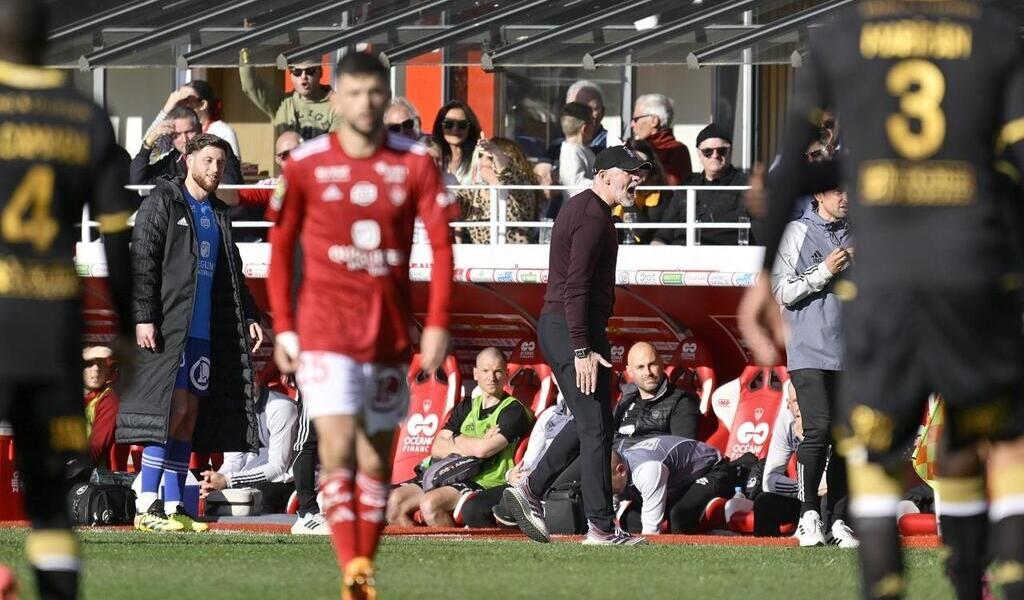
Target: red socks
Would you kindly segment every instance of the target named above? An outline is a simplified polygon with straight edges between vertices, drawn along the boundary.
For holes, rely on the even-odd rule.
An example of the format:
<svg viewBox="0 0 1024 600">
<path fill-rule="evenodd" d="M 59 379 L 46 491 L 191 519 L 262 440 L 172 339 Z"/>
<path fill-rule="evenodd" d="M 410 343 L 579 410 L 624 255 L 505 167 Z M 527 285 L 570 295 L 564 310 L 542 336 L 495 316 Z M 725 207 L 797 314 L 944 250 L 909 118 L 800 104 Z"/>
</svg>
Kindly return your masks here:
<svg viewBox="0 0 1024 600">
<path fill-rule="evenodd" d="M 389 486 L 387 481 L 364 473 L 357 473 L 355 481 L 355 494 L 357 518 L 356 523 L 356 530 L 358 555 L 372 559 L 376 551 L 381 533 L 386 523 L 385 514 L 389 492 Z"/>
<path fill-rule="evenodd" d="M 381 533 L 386 523 L 385 514 L 389 490 L 388 481 L 362 473 L 354 474 L 352 470 L 342 469 L 331 472 L 321 479 L 320 486 L 323 496 L 323 510 L 331 530 L 332 541 L 340 568 L 344 572 L 345 565 L 355 557 L 360 556 L 372 559 L 376 551 Z"/>
<path fill-rule="evenodd" d="M 350 560 L 359 555 L 357 547 L 357 526 L 355 513 L 354 474 L 351 469 L 340 469 L 331 472 L 321 478 L 320 489 L 323 495 L 323 510 L 331 531 L 331 536 L 340 569 L 344 571 L 345 566 Z"/>
</svg>

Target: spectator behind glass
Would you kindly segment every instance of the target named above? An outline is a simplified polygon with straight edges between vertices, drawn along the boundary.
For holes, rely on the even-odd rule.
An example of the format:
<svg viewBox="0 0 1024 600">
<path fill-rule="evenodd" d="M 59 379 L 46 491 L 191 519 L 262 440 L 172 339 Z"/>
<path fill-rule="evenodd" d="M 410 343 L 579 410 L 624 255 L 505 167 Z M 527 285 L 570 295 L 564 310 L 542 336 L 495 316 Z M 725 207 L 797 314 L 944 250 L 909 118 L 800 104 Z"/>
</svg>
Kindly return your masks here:
<svg viewBox="0 0 1024 600">
<path fill-rule="evenodd" d="M 301 137 L 295 131 L 284 131 L 277 139 L 275 143 L 275 156 L 274 161 L 278 168 L 278 173 L 282 172 L 285 164 L 288 160 L 291 151 L 302 143 Z M 263 209 L 267 207 L 274 191 L 270 189 L 244 189 L 238 191 L 238 205 Z M 276 185 L 280 179 L 280 175 L 268 178 L 258 181 L 257 185 Z M 255 220 L 261 220 L 263 216 L 259 215 Z M 224 202 L 230 204 L 229 200 Z"/>
<path fill-rule="evenodd" d="M 541 192 L 541 204 L 538 210 L 538 214 L 540 218 L 553 220 L 557 215 L 562 203 L 562 195 L 560 190 L 554 190 L 548 189 Z M 533 166 L 533 172 L 538 185 L 545 186 L 559 185 L 555 178 L 557 174 L 553 164 L 548 158 L 540 158 Z"/>
<path fill-rule="evenodd" d="M 112 363 L 112 349 L 105 346 L 91 346 L 83 350 L 84 371 L 83 376 L 85 412 L 91 462 L 95 466 L 116 471 L 126 471 L 130 446 L 115 443 L 116 421 L 120 405 L 118 397 L 113 388 L 114 371 Z"/>
<path fill-rule="evenodd" d="M 672 100 L 663 94 L 644 94 L 636 100 L 631 121 L 631 129 L 634 138 L 647 141 L 653 148 L 663 166 L 667 185 L 680 185 L 692 172 L 690 156 L 688 148 L 674 137 L 672 130 L 674 107 Z"/>
<path fill-rule="evenodd" d="M 529 160 L 514 141 L 504 138 L 487 139 L 482 137 L 477 144 L 471 169 L 473 185 L 537 185 Z M 503 199 L 506 206 L 505 221 L 531 221 L 535 219 L 540 202 L 540 194 L 535 190 L 498 190 L 497 195 L 500 204 Z M 468 221 L 491 221 L 491 197 L 488 189 L 460 190 L 459 197 L 464 219 Z M 530 243 L 531 230 L 526 228 L 508 227 L 505 235 L 507 243 Z M 489 227 L 473 227 L 466 233 L 471 243 L 487 244 L 491 241 Z"/>
<path fill-rule="evenodd" d="M 571 189 L 562 190 L 563 202 L 590 187 L 593 183 L 595 155 L 588 145 L 595 132 L 590 109 L 582 103 L 568 103 L 563 108 L 560 115 L 560 125 L 565 138 L 561 145 L 559 157 L 559 184 Z"/>
<path fill-rule="evenodd" d="M 142 185 L 151 184 L 160 177 L 172 179 L 186 174 L 185 154 L 186 145 L 201 132 L 202 126 L 197 113 L 192 109 L 180 104 L 171 109 L 167 114 L 167 118 L 151 129 L 135 157 L 131 160 L 129 182 L 133 185 Z M 226 184 L 243 184 L 239 160 L 229 148 L 227 160 L 222 182 Z M 153 151 L 161 138 L 170 139 L 174 148 L 155 162 L 151 162 Z"/>
<path fill-rule="evenodd" d="M 601 89 L 596 83 L 588 80 L 578 80 L 567 89 L 565 100 L 566 104 L 573 103 L 581 103 L 590 110 L 590 120 L 594 125 L 594 132 L 588 143 L 589 148 L 595 155 L 608 146 L 608 131 L 602 126 L 602 121 L 605 115 L 605 106 Z M 552 142 L 548 149 L 547 155 L 552 160 L 558 159 L 561 151 L 560 147 L 565 138 L 559 137 Z"/>
<path fill-rule="evenodd" d="M 338 121 L 330 102 L 332 91 L 331 87 L 320 83 L 323 67 L 317 63 L 305 62 L 289 66 L 289 76 L 294 91 L 290 93 L 284 92 L 278 79 L 269 82 L 258 76 L 249 62 L 249 51 L 244 48 L 240 51 L 239 64 L 239 73 L 243 91 L 258 108 L 272 119 L 275 137 L 287 130 L 295 131 L 306 141 L 336 128 Z"/>
<path fill-rule="evenodd" d="M 406 97 L 396 96 L 390 102 L 384 116 L 384 123 L 390 133 L 401 134 L 414 139 L 419 139 L 421 135 L 421 122 L 419 114 L 414 105 Z"/>
<path fill-rule="evenodd" d="M 195 110 L 201 122 L 203 133 L 211 133 L 228 142 L 235 156 L 241 160 L 240 149 L 236 133 L 233 128 L 221 119 L 223 109 L 221 100 L 217 97 L 211 85 L 205 80 L 196 79 L 191 81 L 186 87 L 195 91 L 194 95 L 185 101 Z"/>
<path fill-rule="evenodd" d="M 643 223 L 658 223 L 663 222 L 664 217 L 671 203 L 672 192 L 657 190 L 637 190 L 635 203 L 636 222 Z M 641 186 L 666 186 L 664 170 L 652 146 L 647 141 L 630 138 L 624 145 L 633 150 L 641 160 L 649 162 L 653 168 L 641 170 Z M 651 242 L 657 230 L 651 229 L 634 229 L 622 232 L 632 236 L 634 243 L 647 244 Z M 624 210 L 620 206 L 612 210 L 614 216 L 621 220 Z"/>
<path fill-rule="evenodd" d="M 441 148 L 443 158 L 442 163 L 443 170 L 453 174 L 461 185 L 469 184 L 471 179 L 470 167 L 477 141 L 481 136 L 481 129 L 478 119 L 470 107 L 461 101 L 453 100 L 444 105 L 438 112 L 431 135 Z"/>
<path fill-rule="evenodd" d="M 692 175 L 684 181 L 682 185 L 695 186 L 747 186 L 747 176 L 732 165 L 731 160 L 732 139 L 730 134 L 712 122 L 697 135 L 697 146 L 703 171 Z M 705 223 L 737 223 L 742 218 L 749 218 L 741 190 L 711 190 L 696 192 L 696 214 L 698 221 Z M 738 245 L 737 229 L 700 229 L 699 238 L 701 245 Z M 686 222 L 686 191 L 681 191 L 673 196 L 672 204 L 663 222 L 676 223 Z M 652 243 L 686 245 L 686 229 L 659 229 Z M 748 237 L 750 245 L 755 243 L 753 230 Z"/>
</svg>

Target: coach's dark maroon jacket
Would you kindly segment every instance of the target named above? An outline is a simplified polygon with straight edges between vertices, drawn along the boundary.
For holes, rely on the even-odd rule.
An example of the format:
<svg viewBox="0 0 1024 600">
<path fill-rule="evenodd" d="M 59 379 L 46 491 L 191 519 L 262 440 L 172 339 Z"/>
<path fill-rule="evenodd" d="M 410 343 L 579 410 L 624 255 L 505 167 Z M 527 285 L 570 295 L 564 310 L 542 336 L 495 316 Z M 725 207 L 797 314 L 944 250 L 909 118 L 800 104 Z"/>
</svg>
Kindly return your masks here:
<svg viewBox="0 0 1024 600">
<path fill-rule="evenodd" d="M 560 210 L 553 226 L 550 247 L 548 286 L 545 295 L 545 304 L 542 312 L 565 316 L 573 349 L 592 347 L 592 342 L 588 337 L 588 330 L 598 324 L 603 328 L 612 314 L 618 243 L 610 206 L 591 190 L 586 190 L 572 197 Z"/>
</svg>

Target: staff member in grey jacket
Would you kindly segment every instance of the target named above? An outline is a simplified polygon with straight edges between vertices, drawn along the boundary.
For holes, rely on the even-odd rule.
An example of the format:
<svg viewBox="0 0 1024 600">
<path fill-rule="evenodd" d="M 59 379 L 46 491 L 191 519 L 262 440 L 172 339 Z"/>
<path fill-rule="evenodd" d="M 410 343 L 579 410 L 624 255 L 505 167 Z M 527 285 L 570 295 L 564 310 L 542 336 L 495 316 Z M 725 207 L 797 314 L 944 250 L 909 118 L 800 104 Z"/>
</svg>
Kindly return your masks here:
<svg viewBox="0 0 1024 600">
<path fill-rule="evenodd" d="M 618 240 L 611 214 L 614 205 L 633 206 L 640 168 L 650 168 L 650 163 L 640 160 L 628 147 L 616 146 L 605 150 L 596 158 L 594 180 L 591 188 L 574 196 L 561 208 L 552 229 L 547 290 L 538 329 L 542 351 L 554 371 L 558 384 L 575 419 L 579 444 L 584 511 L 590 526 L 583 544 L 630 545 L 646 542 L 643 538 L 633 537 L 614 526 L 609 465 L 613 436 L 608 354 L 607 324 L 613 309 Z M 505 491 L 505 501 L 521 529 L 532 539 L 542 542 L 549 541 L 540 497 L 532 490 L 527 478 Z"/>
<path fill-rule="evenodd" d="M 789 328 L 787 343 L 787 367 L 794 385 L 803 422 L 804 437 L 797 450 L 798 478 L 798 497 L 801 502 L 801 515 L 796 534 L 801 546 L 816 546 L 825 544 L 824 526 L 819 510 L 817 490 L 828 461 L 828 492 L 826 506 L 832 516 L 837 502 L 847 494 L 845 461 L 835 453 L 829 462 L 829 445 L 834 442 L 830 434 L 832 417 L 836 409 L 837 378 L 843 364 L 840 336 L 840 300 L 834 291 L 837 275 L 851 264 L 854 255 L 846 219 L 848 207 L 845 192 L 833 190 L 814 195 L 814 200 L 800 218 L 790 223 L 784 233 L 772 273 L 772 289 L 776 299 L 783 307 L 783 317 Z M 853 534 L 842 520 L 835 520 L 832 529 L 833 539 L 850 545 Z"/>
</svg>

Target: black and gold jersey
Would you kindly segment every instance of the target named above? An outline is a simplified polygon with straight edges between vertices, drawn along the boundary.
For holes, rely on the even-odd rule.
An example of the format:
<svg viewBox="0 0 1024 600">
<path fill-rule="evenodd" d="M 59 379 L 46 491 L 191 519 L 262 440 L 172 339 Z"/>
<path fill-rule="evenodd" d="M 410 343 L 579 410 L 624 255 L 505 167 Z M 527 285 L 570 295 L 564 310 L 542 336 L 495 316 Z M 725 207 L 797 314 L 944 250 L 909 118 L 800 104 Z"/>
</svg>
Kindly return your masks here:
<svg viewBox="0 0 1024 600">
<path fill-rule="evenodd" d="M 800 76 L 778 174 L 773 179 L 766 227 L 766 266 L 769 270 L 791 207 L 800 191 L 806 168 L 802 161 L 808 138 L 827 108 L 838 114 L 846 152 L 840 163 L 841 178 L 850 199 L 850 219 L 857 232 L 856 261 L 850 278 L 860 286 L 981 286 L 995 284 L 1014 268 L 1012 247 L 1013 225 L 1006 217 L 1009 199 L 1002 182 L 1007 174 L 1016 177 L 1024 162 L 1024 50 L 1014 19 L 981 3 L 959 0 L 866 0 L 853 5 L 834 21 L 811 32 L 810 56 Z"/>
<path fill-rule="evenodd" d="M 89 206 L 92 219 L 98 221 L 103 235 L 116 238 L 112 268 L 126 265 L 128 219 L 133 209 L 132 197 L 125 189 L 128 163 L 116 142 L 107 114 L 68 85 L 62 72 L 0 61 L 0 333 L 0 374 L 24 374 L 47 368 L 45 363 L 66 362 L 56 357 L 80 356 L 79 300 L 82 288 L 74 264 L 75 244 L 79 237 L 84 204 Z M 124 283 L 129 273 L 117 272 L 111 280 L 117 306 L 127 306 Z"/>
</svg>

